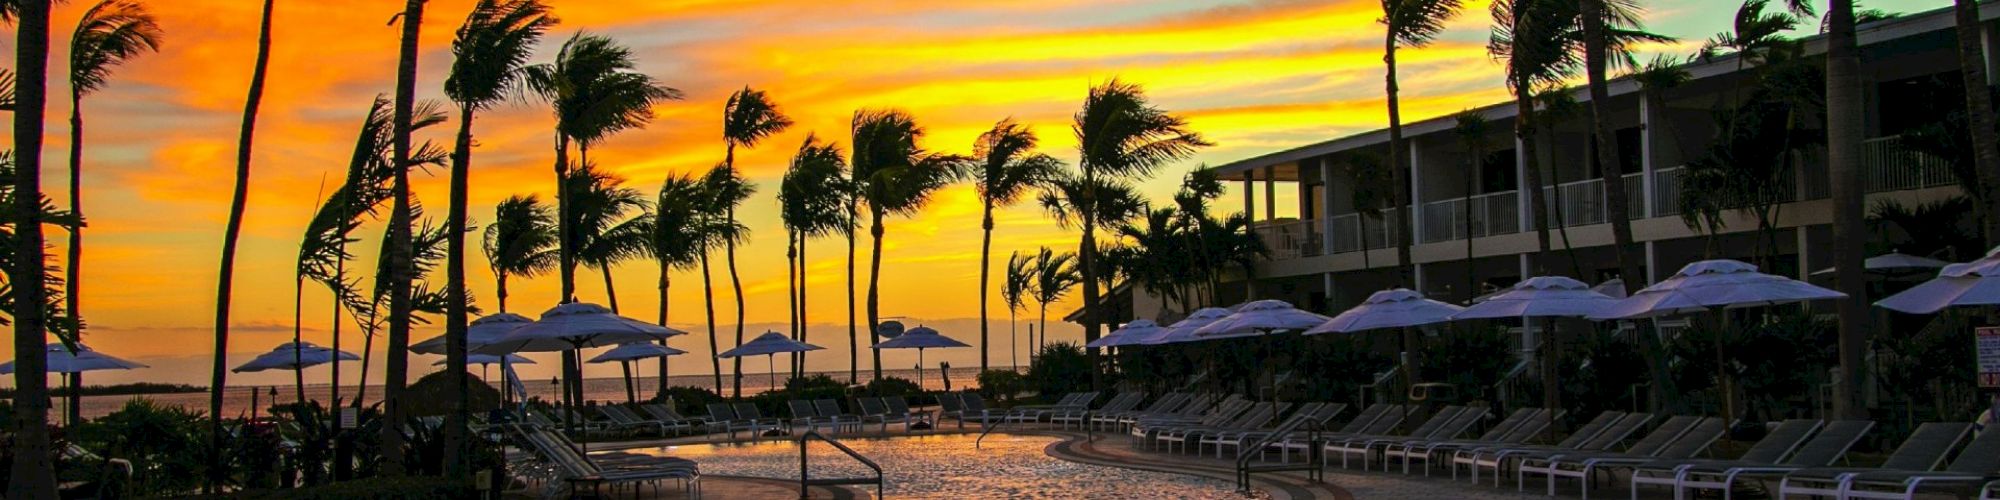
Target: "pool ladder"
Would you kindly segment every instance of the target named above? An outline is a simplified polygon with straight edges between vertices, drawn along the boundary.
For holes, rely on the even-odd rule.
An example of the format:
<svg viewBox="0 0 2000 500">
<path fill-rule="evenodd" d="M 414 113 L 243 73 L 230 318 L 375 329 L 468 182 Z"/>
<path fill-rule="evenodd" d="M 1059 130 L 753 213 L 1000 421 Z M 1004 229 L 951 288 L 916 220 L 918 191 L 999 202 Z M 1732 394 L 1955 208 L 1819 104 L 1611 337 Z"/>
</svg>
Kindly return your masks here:
<svg viewBox="0 0 2000 500">
<path fill-rule="evenodd" d="M 879 465 L 840 442 L 824 435 L 815 430 L 808 430 L 798 436 L 797 441 L 799 449 L 800 468 L 800 499 L 809 498 L 809 486 L 865 485 L 874 484 L 877 488 L 877 498 L 883 498 L 885 483 L 882 469 Z M 872 470 L 873 477 L 853 477 L 813 478 L 809 475 L 808 458 L 808 445 L 810 440 L 818 440 L 828 444 Z"/>
<path fill-rule="evenodd" d="M 1324 480 L 1324 458 L 1321 443 L 1322 423 L 1308 419 L 1289 421 L 1248 445 L 1239 447 L 1235 462 L 1235 479 L 1239 493 L 1249 494 L 1252 490 L 1252 475 L 1256 473 L 1268 473 L 1288 471 L 1306 471 L 1309 480 L 1316 483 Z M 1287 435 L 1300 431 L 1304 426 L 1308 445 L 1306 458 L 1302 464 L 1277 463 L 1251 464 L 1253 458 L 1261 457 L 1269 446 L 1285 439 Z"/>
</svg>

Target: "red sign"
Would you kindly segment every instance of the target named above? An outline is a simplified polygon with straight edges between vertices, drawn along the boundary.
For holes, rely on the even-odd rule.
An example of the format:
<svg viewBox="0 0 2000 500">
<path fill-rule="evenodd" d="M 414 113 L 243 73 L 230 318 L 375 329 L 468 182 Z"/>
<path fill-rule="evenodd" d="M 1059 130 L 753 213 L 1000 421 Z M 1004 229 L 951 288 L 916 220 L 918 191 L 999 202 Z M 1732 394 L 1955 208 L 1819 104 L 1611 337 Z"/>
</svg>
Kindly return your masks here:
<svg viewBox="0 0 2000 500">
<path fill-rule="evenodd" d="M 2000 388 L 2000 327 L 1980 327 L 1975 330 L 1976 342 L 1976 351 L 1978 359 L 1978 382 L 1980 388 Z"/>
</svg>

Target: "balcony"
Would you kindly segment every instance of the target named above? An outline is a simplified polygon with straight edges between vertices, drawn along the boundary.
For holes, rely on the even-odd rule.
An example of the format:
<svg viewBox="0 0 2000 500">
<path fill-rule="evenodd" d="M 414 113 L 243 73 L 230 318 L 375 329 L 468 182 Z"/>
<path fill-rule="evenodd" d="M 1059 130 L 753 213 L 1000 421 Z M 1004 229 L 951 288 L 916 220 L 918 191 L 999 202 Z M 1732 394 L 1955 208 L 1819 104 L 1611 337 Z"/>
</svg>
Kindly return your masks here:
<svg viewBox="0 0 2000 500">
<path fill-rule="evenodd" d="M 1334 216 L 1329 221 L 1329 230 L 1333 236 L 1333 253 L 1343 253 L 1359 251 L 1363 248 L 1363 242 L 1366 241 L 1366 248 L 1371 250 L 1393 248 L 1397 245 L 1397 232 L 1395 231 L 1397 215 L 1394 211 L 1383 210 L 1380 217 L 1368 217 L 1365 221 L 1359 213 L 1351 213 Z"/>
<path fill-rule="evenodd" d="M 1458 198 L 1428 203 L 1424 205 L 1422 212 L 1424 227 L 1422 243 L 1431 243 L 1519 232 L 1519 207 L 1517 190 L 1478 195 L 1468 198 Z"/>
<path fill-rule="evenodd" d="M 1879 193 L 1954 185 L 1957 181 L 1946 160 L 1936 156 L 1911 150 L 1904 146 L 1900 137 L 1892 136 L 1865 140 L 1862 145 L 1862 160 L 1864 193 Z M 1779 195 L 1782 201 L 1791 202 L 1826 198 L 1830 196 L 1830 175 L 1823 163 L 1814 163 L 1795 171 L 1804 173 L 1803 179 Z M 1661 217 L 1677 215 L 1681 212 L 1679 205 L 1682 167 L 1655 170 L 1654 214 Z M 1796 179 L 1795 175 L 1788 175 L 1787 180 Z"/>
<path fill-rule="evenodd" d="M 1263 242 L 1271 260 L 1295 259 L 1305 257 L 1322 255 L 1322 240 L 1319 220 L 1307 220 L 1284 220 L 1258 223 L 1255 228 L 1257 238 Z"/>
</svg>

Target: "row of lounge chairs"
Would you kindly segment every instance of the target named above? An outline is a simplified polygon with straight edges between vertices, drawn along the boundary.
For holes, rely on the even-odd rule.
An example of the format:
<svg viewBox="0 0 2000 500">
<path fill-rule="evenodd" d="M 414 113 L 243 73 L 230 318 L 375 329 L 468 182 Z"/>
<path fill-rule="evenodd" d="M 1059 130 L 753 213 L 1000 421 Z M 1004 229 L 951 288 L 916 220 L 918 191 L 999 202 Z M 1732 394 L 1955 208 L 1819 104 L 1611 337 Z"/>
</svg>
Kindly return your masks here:
<svg viewBox="0 0 2000 500">
<path fill-rule="evenodd" d="M 656 491 L 662 491 L 666 482 L 676 482 L 688 497 L 699 497 L 701 475 L 698 464 L 686 459 L 619 452 L 611 452 L 586 455 L 572 442 L 560 433 L 532 424 L 510 423 L 501 425 L 513 441 L 528 453 L 533 462 L 515 463 L 510 469 L 523 472 L 525 476 L 542 479 L 546 489 L 561 489 L 549 493 L 566 493 L 570 496 L 601 496 L 607 486 L 617 491 L 628 487 L 636 497 L 642 487 L 652 486 Z"/>
</svg>

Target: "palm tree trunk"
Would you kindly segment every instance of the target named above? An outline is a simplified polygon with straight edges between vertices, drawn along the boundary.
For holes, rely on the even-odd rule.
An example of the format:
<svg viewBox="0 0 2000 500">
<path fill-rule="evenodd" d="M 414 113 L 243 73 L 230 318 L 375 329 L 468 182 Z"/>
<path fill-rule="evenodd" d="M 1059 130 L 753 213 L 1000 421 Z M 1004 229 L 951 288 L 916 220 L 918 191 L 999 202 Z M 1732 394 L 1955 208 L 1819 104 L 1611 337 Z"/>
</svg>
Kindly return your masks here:
<svg viewBox="0 0 2000 500">
<path fill-rule="evenodd" d="M 985 202 L 983 207 L 979 294 L 980 316 L 980 369 L 982 373 L 989 369 L 989 353 L 990 345 L 988 319 L 988 295 L 990 287 L 991 241 L 994 224 L 993 215 L 993 201 L 989 198 Z"/>
<path fill-rule="evenodd" d="M 723 386 L 721 358 L 712 356 L 723 351 L 719 349 L 718 340 L 718 333 L 715 321 L 714 296 L 708 254 L 704 251 L 699 258 L 704 286 L 703 290 L 705 302 L 711 352 L 710 358 L 714 371 L 714 390 L 719 396 Z"/>
<path fill-rule="evenodd" d="M 1536 275 L 1547 274 L 1547 267 L 1544 257 L 1551 251 L 1549 233 L 1549 211 L 1537 154 L 1534 115 L 1536 111 L 1534 103 L 1532 89 L 1523 81 L 1514 89 L 1517 111 L 1515 131 L 1524 165 L 1527 186 L 1525 186 L 1530 202 L 1530 214 L 1535 232 L 1538 251 L 1533 261 Z"/>
<path fill-rule="evenodd" d="M 467 377 L 468 333 L 469 316 L 465 264 L 469 177 L 475 108 L 469 104 L 461 104 L 460 125 L 456 140 L 449 182 L 446 245 L 446 260 L 447 302 L 445 315 L 446 357 L 446 370 L 453 403 L 443 432 L 445 476 L 469 484 L 471 480 L 468 442 L 470 414 L 468 403 L 469 382 Z"/>
<path fill-rule="evenodd" d="M 1413 243 L 1412 231 L 1413 225 L 1409 210 L 1411 196 L 1405 163 L 1404 141 L 1401 126 L 1396 56 L 1397 46 L 1395 35 L 1391 33 L 1386 35 L 1384 49 L 1386 102 L 1389 118 L 1388 166 L 1392 181 L 1392 210 L 1396 217 L 1397 241 L 1396 280 L 1402 286 L 1414 289 L 1418 287 L 1413 281 L 1411 247 Z M 1411 374 L 1405 371 L 1406 381 Z M 1405 349 L 1409 347 L 1407 335 Z"/>
<path fill-rule="evenodd" d="M 1550 173 L 1558 178 L 1550 179 L 1552 189 L 1544 190 L 1549 193 L 1548 202 L 1555 208 L 1552 212 L 1554 216 L 1554 228 L 1563 246 L 1563 252 L 1571 265 L 1571 275 L 1579 279 L 1588 279 L 1583 274 L 1583 269 L 1575 247 L 1571 242 L 1567 229 L 1570 224 L 1561 208 L 1563 204 L 1562 189 L 1556 186 L 1561 184 L 1559 173 L 1552 167 Z M 1546 135 L 1537 135 L 1536 140 L 1541 150 L 1555 151 L 1552 140 Z"/>
<path fill-rule="evenodd" d="M 634 386 L 630 361 L 620 361 L 620 365 L 622 372 L 622 378 L 624 382 L 629 405 L 630 404 L 636 404 L 637 400 L 636 396 L 637 392 Z"/>
<path fill-rule="evenodd" d="M 1836 279 L 1837 289 L 1847 294 L 1847 298 L 1836 300 L 1839 323 L 1839 353 L 1841 376 L 1835 396 L 1834 413 L 1841 418 L 1863 418 L 1867 413 L 1862 388 L 1868 376 L 1864 360 L 1869 334 L 1864 300 L 1866 288 L 1863 266 L 1866 232 L 1863 224 L 1860 145 L 1863 135 L 1862 93 L 1852 0 L 1829 0 L 1826 105 L 1828 131 L 1828 163 L 1832 181 Z"/>
<path fill-rule="evenodd" d="M 302 274 L 297 274 L 295 278 L 294 309 L 294 323 L 293 354 L 292 360 L 295 379 L 295 389 L 298 402 L 302 404 L 307 400 L 303 382 L 302 351 L 300 343 L 302 339 L 302 294 L 304 286 L 304 279 Z"/>
<path fill-rule="evenodd" d="M 81 110 L 81 93 L 72 88 L 72 113 L 70 119 L 69 178 L 68 184 L 71 214 L 79 223 L 68 228 L 67 263 L 65 270 L 65 287 L 66 311 L 71 321 L 72 335 L 81 340 L 84 325 L 80 311 L 81 263 L 83 252 L 83 233 L 85 217 L 82 205 L 81 182 L 81 161 L 83 142 L 83 122 Z"/>
<path fill-rule="evenodd" d="M 798 283 L 798 308 L 799 338 L 800 342 L 808 342 L 810 328 L 807 316 L 806 249 L 809 237 L 802 233 L 799 237 L 798 248 L 799 246 L 798 265 L 799 274 Z M 806 373 L 806 360 L 807 353 L 801 352 L 795 356 L 799 367 L 797 375 L 802 376 Z"/>
<path fill-rule="evenodd" d="M 364 330 L 364 346 L 362 354 L 362 363 L 360 371 L 360 379 L 357 389 L 354 406 L 358 409 L 362 406 L 368 385 L 367 381 L 370 367 L 372 363 L 373 355 L 372 345 L 377 332 L 373 325 Z M 370 326 L 375 324 L 377 314 L 371 305 L 370 316 L 368 320 Z"/>
<path fill-rule="evenodd" d="M 1085 340 L 1086 344 L 1097 339 L 1101 334 L 1102 311 L 1099 285 L 1095 275 L 1095 225 L 1093 219 L 1096 215 L 1093 201 L 1082 217 L 1084 221 L 1079 247 L 1079 265 L 1083 289 Z M 1096 348 L 1083 349 L 1090 367 L 1091 387 L 1097 388 L 1099 380 Z M 1048 335 L 1044 325 L 1042 335 L 1045 340 Z M 1246 284 L 1252 282 L 1246 279 Z"/>
<path fill-rule="evenodd" d="M 671 283 L 669 269 L 663 261 L 658 280 L 659 304 L 659 310 L 657 322 L 658 326 L 667 326 L 669 315 L 669 295 Z M 658 360 L 658 378 L 657 397 L 663 403 L 668 396 L 669 374 L 667 356 L 661 356 Z M 657 342 L 663 346 L 667 345 L 667 341 L 663 339 Z"/>
<path fill-rule="evenodd" d="M 849 221 L 846 228 L 847 254 L 847 263 L 846 286 L 847 298 L 848 326 L 850 341 L 850 384 L 858 383 L 858 359 L 859 347 L 856 317 L 856 292 L 855 287 L 856 249 L 855 226 L 854 221 L 859 218 L 854 204 L 850 202 L 848 206 Z"/>
<path fill-rule="evenodd" d="M 408 0 L 401 16 L 401 41 L 394 112 L 392 212 L 390 220 L 391 228 L 389 237 L 390 277 L 389 317 L 383 413 L 387 425 L 383 425 L 380 438 L 382 453 L 390 457 L 400 456 L 404 445 L 401 424 L 405 417 L 399 400 L 407 381 L 407 347 L 411 324 L 411 285 L 415 274 L 412 243 L 412 213 L 408 169 L 411 150 L 411 123 L 414 110 L 418 40 L 423 14 L 424 0 Z M 384 460 L 383 473 L 388 476 L 399 476 L 404 474 L 402 460 Z"/>
<path fill-rule="evenodd" d="M 797 241 L 796 232 L 788 230 L 786 255 L 787 263 L 787 287 L 789 331 L 790 338 L 796 341 L 799 339 L 799 329 L 797 294 Z M 789 371 L 793 377 L 798 376 L 799 356 L 795 355 L 788 362 Z"/>
<path fill-rule="evenodd" d="M 882 222 L 884 215 L 882 209 L 871 204 L 871 224 L 872 248 L 868 291 L 866 301 L 866 311 L 872 345 L 880 342 L 879 327 L 880 322 L 879 311 L 879 275 L 882 253 L 882 242 L 885 232 Z M 882 372 L 879 349 L 871 349 L 873 360 L 873 372 L 875 381 L 882 379 Z"/>
<path fill-rule="evenodd" d="M 562 133 L 557 132 L 554 170 L 556 175 L 557 220 L 560 294 L 558 304 L 567 303 L 574 301 L 575 287 L 575 271 L 576 261 L 571 234 L 572 229 L 570 219 L 567 180 L 569 169 L 567 155 L 568 137 Z"/>
<path fill-rule="evenodd" d="M 340 290 L 336 289 L 330 289 L 334 295 L 331 305 L 332 316 L 330 324 L 331 350 L 340 351 L 342 331 L 341 319 L 343 303 Z M 329 402 L 332 408 L 340 408 L 340 362 L 330 363 L 331 398 Z M 336 283 L 344 283 L 344 270 L 346 258 L 338 258 L 335 263 L 334 279 Z M 338 255 L 346 255 L 344 251 L 345 242 L 336 245 Z M 345 474 L 338 474 L 337 478 L 346 478 Z"/>
<path fill-rule="evenodd" d="M 1984 234 L 1985 248 L 2000 246 L 2000 130 L 1996 130 L 1996 121 L 1991 89 L 1988 79 L 1982 36 L 1983 23 L 1979 20 L 1979 3 L 1975 0 L 1955 0 L 1954 5 L 1959 62 L 1965 95 L 1977 175 L 1980 185 L 1977 193 L 1969 193 L 1981 203 L 1980 210 L 1984 215 Z"/>
<path fill-rule="evenodd" d="M 736 343 L 740 346 L 744 341 L 745 300 L 739 274 L 736 265 L 736 246 L 734 237 L 726 240 L 725 250 L 726 260 L 736 303 L 735 314 Z M 733 372 L 732 391 L 735 397 L 741 397 L 742 369 L 742 360 L 740 356 L 733 360 Z M 728 210 L 729 220 L 734 221 L 735 207 L 731 206 Z"/>
<path fill-rule="evenodd" d="M 499 312 L 504 313 L 508 312 L 506 307 L 508 297 L 507 278 L 507 273 L 503 271 L 495 271 L 497 284 L 496 289 L 497 301 Z"/>
<path fill-rule="evenodd" d="M 246 207 L 254 127 L 269 62 L 273 0 L 263 0 L 257 56 L 240 129 L 234 185 L 219 267 L 209 407 L 208 477 L 203 490 L 218 493 L 226 478 L 223 458 L 225 439 L 222 418 L 235 255 Z M 36 193 L 39 189 L 39 164 L 46 69 L 48 2 L 43 0 L 18 1 L 15 149 L 17 154 L 16 208 L 21 218 L 17 256 L 24 258 L 15 271 L 14 277 L 37 276 L 42 244 Z M 54 498 L 55 492 L 52 470 L 47 462 L 45 397 L 32 391 L 45 387 L 46 380 L 27 375 L 46 371 L 46 359 L 29 353 L 44 353 L 41 343 L 43 323 L 39 308 L 18 306 L 39 302 L 40 287 L 21 287 L 15 313 L 17 367 L 16 372 L 17 401 L 14 405 L 18 431 L 14 452 L 16 459 L 8 496 L 16 498 Z M 31 254 L 36 262 L 25 262 Z"/>
<path fill-rule="evenodd" d="M 619 308 L 616 296 L 615 289 L 609 262 L 607 262 L 599 268 L 601 269 L 610 310 L 614 315 L 619 314 Z"/>
</svg>

